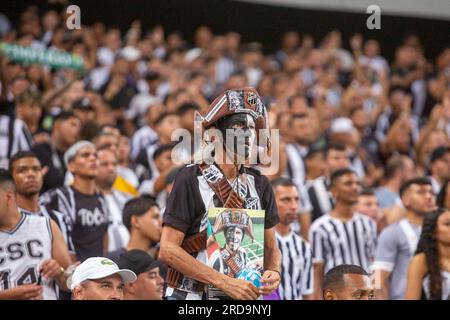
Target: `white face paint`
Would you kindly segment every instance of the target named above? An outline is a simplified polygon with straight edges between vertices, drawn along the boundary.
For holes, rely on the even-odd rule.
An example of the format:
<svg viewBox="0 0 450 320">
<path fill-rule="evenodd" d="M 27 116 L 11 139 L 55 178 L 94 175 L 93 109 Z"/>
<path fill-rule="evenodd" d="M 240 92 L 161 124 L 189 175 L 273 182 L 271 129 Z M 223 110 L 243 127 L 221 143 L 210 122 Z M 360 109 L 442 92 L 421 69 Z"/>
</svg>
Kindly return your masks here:
<svg viewBox="0 0 450 320">
<path fill-rule="evenodd" d="M 244 237 L 244 233 L 243 230 L 237 227 L 231 227 L 229 228 L 228 228 L 225 234 L 226 242 L 229 249 L 233 251 L 233 252 L 238 250 L 241 244 Z"/>
</svg>

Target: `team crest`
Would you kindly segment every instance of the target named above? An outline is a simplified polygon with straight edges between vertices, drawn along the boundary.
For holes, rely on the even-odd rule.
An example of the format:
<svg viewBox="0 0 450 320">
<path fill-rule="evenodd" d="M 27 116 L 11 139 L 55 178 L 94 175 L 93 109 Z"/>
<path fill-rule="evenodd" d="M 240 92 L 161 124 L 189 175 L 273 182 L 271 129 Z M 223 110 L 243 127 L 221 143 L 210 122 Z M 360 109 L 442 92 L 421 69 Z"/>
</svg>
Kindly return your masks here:
<svg viewBox="0 0 450 320">
<path fill-rule="evenodd" d="M 256 94 L 250 91 L 249 93 L 248 91 L 247 99 L 247 103 L 253 106 L 254 105 L 257 103 L 257 98 Z"/>
<path fill-rule="evenodd" d="M 245 109 L 244 101 L 243 96 L 243 91 L 230 90 L 227 94 L 228 98 L 229 108 L 231 110 L 240 110 Z"/>
</svg>

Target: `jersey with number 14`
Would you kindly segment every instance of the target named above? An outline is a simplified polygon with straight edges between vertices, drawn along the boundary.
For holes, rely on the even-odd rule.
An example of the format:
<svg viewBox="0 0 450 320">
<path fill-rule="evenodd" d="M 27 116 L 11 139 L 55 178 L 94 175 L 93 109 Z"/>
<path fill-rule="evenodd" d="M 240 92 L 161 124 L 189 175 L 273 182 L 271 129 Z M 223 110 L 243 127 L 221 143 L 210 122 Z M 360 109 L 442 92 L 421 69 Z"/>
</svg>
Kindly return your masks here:
<svg viewBox="0 0 450 320">
<path fill-rule="evenodd" d="M 21 219 L 14 229 L 10 231 L 0 230 L 0 290 L 4 290 L 14 288 L 21 285 L 28 284 L 37 283 L 39 276 L 38 270 L 42 262 L 51 258 L 52 246 L 52 234 L 49 218 L 41 216 L 21 213 Z M 43 298 L 46 300 L 53 300 L 57 299 L 54 281 L 50 281 L 42 278 L 43 292 Z"/>
</svg>

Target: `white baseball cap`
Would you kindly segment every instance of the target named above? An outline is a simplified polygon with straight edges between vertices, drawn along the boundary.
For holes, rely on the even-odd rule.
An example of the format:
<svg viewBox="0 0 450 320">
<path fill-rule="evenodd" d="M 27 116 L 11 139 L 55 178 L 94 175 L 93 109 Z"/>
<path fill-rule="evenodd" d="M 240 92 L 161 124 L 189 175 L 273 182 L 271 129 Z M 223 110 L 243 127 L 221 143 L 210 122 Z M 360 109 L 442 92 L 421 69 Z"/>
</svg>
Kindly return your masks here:
<svg viewBox="0 0 450 320">
<path fill-rule="evenodd" d="M 331 124 L 330 131 L 332 133 L 351 133 L 356 131 L 356 129 L 353 124 L 352 120 L 346 117 L 340 117 L 335 119 L 334 119 Z"/>
<path fill-rule="evenodd" d="M 133 271 L 126 269 L 119 269 L 116 263 L 111 260 L 107 258 L 101 257 L 93 257 L 86 260 L 78 266 L 76 268 L 72 276 L 67 279 L 67 285 L 70 290 L 72 290 L 83 282 L 87 280 L 91 280 L 100 279 L 113 275 L 118 274 L 122 279 L 124 283 L 130 283 L 136 281 L 137 277 Z"/>
</svg>

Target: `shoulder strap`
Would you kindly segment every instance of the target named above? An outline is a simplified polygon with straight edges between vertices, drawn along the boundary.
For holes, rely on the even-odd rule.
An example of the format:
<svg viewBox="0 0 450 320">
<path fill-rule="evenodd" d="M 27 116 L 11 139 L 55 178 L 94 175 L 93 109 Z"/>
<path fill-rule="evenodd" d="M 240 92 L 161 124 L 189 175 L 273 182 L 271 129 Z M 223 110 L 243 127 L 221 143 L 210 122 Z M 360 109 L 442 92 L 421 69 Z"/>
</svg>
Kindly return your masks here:
<svg viewBox="0 0 450 320">
<path fill-rule="evenodd" d="M 216 195 L 226 208 L 244 208 L 244 200 L 231 186 L 227 179 L 220 171 L 215 165 L 209 165 L 204 163 L 199 165 L 200 168 L 205 179 Z"/>
<path fill-rule="evenodd" d="M 415 252 L 417 247 L 418 241 L 418 237 L 410 224 L 407 219 L 402 219 L 399 223 L 399 225 L 404 233 L 406 237 L 408 244 L 409 245 L 411 254 L 414 255 Z"/>
</svg>

